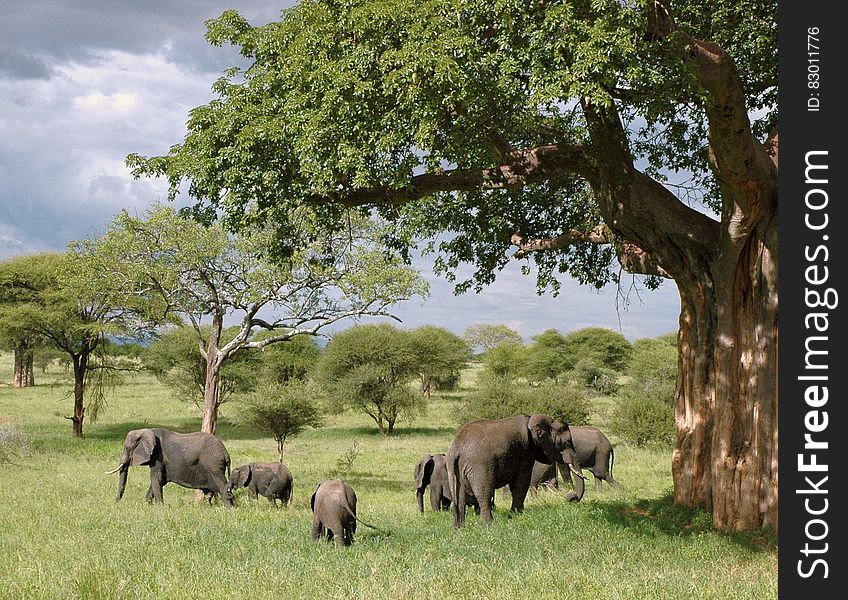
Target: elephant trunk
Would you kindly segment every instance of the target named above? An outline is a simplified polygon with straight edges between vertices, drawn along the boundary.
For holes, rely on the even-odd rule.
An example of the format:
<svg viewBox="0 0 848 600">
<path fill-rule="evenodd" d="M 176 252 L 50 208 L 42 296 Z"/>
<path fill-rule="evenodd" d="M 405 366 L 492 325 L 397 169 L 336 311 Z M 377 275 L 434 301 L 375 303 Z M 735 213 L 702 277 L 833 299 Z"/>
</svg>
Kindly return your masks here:
<svg viewBox="0 0 848 600">
<path fill-rule="evenodd" d="M 581 501 L 585 491 L 585 477 L 583 477 L 576 453 L 573 449 L 569 448 L 562 452 L 562 456 L 563 462 L 576 477 L 574 479 L 574 492 L 569 492 L 566 496 L 567 500 L 577 502 Z M 564 479 L 567 472 L 563 472 Z"/>
<path fill-rule="evenodd" d="M 119 467 L 119 480 L 118 489 L 117 493 L 116 500 L 120 500 L 124 493 L 127 481 L 129 465 L 123 462 Z"/>
<path fill-rule="evenodd" d="M 574 492 L 569 492 L 566 497 L 568 501 L 579 502 L 582 498 L 584 494 L 585 490 L 585 478 L 579 474 L 579 470 L 574 472 L 578 474 L 578 476 L 574 478 Z"/>
<path fill-rule="evenodd" d="M 419 488 L 416 492 L 418 509 L 419 513 L 424 513 L 424 490 Z"/>
</svg>

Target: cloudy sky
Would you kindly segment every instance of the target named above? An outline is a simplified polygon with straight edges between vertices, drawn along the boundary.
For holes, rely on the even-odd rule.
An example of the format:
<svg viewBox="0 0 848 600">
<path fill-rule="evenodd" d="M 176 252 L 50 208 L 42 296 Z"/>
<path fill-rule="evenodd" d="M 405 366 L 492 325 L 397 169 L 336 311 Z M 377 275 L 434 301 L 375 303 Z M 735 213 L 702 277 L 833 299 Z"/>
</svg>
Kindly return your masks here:
<svg viewBox="0 0 848 600">
<path fill-rule="evenodd" d="M 0 10 L 0 260 L 41 250 L 64 249 L 69 241 L 97 234 L 122 207 L 138 210 L 165 199 L 165 184 L 154 180 L 133 180 L 123 162 L 128 154 L 157 155 L 183 139 L 188 110 L 211 99 L 210 86 L 226 67 L 240 61 L 232 48 L 214 48 L 204 43 L 204 22 L 234 7 L 254 25 L 274 20 L 292 0 L 15 0 L 2 3 Z M 679 303 L 675 286 L 669 282 L 656 292 L 631 293 L 629 307 L 616 302 L 616 290 L 611 287 L 600 292 L 567 281 L 558 297 L 536 295 L 533 277 L 522 276 L 516 263 L 506 270 L 484 293 L 453 296 L 450 284 L 432 275 L 425 260 L 419 263 L 431 286 L 431 298 L 398 307 L 396 312 L 408 327 L 432 322 L 460 333 L 473 323 L 506 323 L 528 338 L 551 327 L 566 332 L 586 326 L 606 326 L 622 332 L 630 340 L 676 331 Z"/>
</svg>

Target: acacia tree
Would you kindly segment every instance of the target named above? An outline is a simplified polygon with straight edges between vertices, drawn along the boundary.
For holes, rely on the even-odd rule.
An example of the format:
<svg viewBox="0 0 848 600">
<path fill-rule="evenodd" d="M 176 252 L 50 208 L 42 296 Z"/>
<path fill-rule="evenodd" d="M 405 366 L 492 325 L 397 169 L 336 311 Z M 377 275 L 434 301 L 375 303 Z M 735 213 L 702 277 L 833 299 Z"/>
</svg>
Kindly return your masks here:
<svg viewBox="0 0 848 600">
<path fill-rule="evenodd" d="M 205 226 L 193 220 L 180 217 L 171 207 L 153 207 L 143 219 L 123 212 L 111 223 L 105 235 L 78 243 L 77 252 L 88 265 L 88 271 L 100 273 L 100 285 L 114 294 L 122 294 L 128 304 L 137 297 L 154 299 L 161 312 L 157 315 L 149 311 L 142 317 L 156 320 L 171 315 L 188 321 L 195 335 L 195 346 L 205 362 L 202 432 L 215 433 L 220 401 L 220 378 L 224 364 L 239 353 L 283 342 L 299 335 L 317 335 L 324 328 L 343 319 L 368 315 L 390 316 L 386 309 L 393 303 L 427 291 L 419 274 L 374 245 L 374 227 L 366 221 L 349 222 L 349 228 L 338 235 L 315 235 L 312 241 L 300 245 L 283 259 L 272 261 L 266 258 L 268 249 L 274 245 L 275 237 L 264 231 L 238 236 L 229 235 L 220 225 Z M 222 337 L 226 318 L 238 318 L 237 331 L 227 342 Z M 307 234 L 307 222 L 302 222 L 298 231 L 288 233 L 289 238 Z M 272 333 L 257 337 L 260 330 Z"/>
<path fill-rule="evenodd" d="M 123 368 L 103 352 L 105 342 L 110 337 L 130 336 L 143 329 L 132 315 L 133 311 L 129 307 L 118 303 L 107 291 L 92 285 L 93 276 L 72 253 L 42 253 L 16 258 L 0 265 L 0 291 L 7 299 L 16 298 L 2 306 L 0 319 L 8 331 L 13 331 L 18 339 L 40 340 L 67 355 L 73 367 L 73 414 L 65 418 L 72 420 L 74 437 L 82 437 L 86 413 L 94 420 L 105 402 L 104 376 L 109 370 Z"/>
<path fill-rule="evenodd" d="M 137 174 L 167 175 L 174 195 L 185 179 L 201 213 L 219 208 L 234 228 L 262 221 L 286 231 L 295 207 L 307 207 L 333 229 L 343 225 L 346 212 L 376 210 L 397 222 L 398 245 L 407 241 L 402 234 L 454 233 L 431 247 L 441 253 L 436 267 L 452 275 L 462 262 L 474 262 L 475 272 L 459 289 L 488 284 L 507 260 L 510 244 L 538 267 L 538 287 L 557 289 L 556 273 L 565 272 L 594 286 L 617 280 L 620 271 L 646 275 L 649 286 L 672 278 L 680 293 L 679 370 L 675 406 L 677 437 L 672 466 L 676 503 L 712 508 L 715 526 L 727 529 L 777 528 L 777 80 L 776 3 L 772 0 L 596 0 L 592 1 L 332 0 L 302 3 L 285 13 L 281 21 L 256 28 L 232 10 L 208 24 L 207 38 L 212 44 L 234 43 L 253 64 L 243 72 L 233 69 L 214 86 L 219 98 L 192 111 L 185 140 L 160 158 L 128 157 Z"/>
<path fill-rule="evenodd" d="M 31 258 L 20 258 L 0 263 L 0 347 L 12 350 L 14 359 L 12 386 L 16 388 L 29 387 L 35 385 L 33 366 L 34 362 L 34 353 L 37 341 L 32 332 L 20 324 L 14 316 L 14 306 L 33 301 L 37 298 L 39 289 L 45 285 L 43 270 L 34 269 Z M 11 309 L 11 315 L 7 313 Z"/>
<path fill-rule="evenodd" d="M 522 344 L 523 340 L 520 334 L 516 331 L 503 324 L 478 324 L 468 327 L 464 332 L 463 337 L 468 345 L 474 348 L 481 348 L 483 352 L 487 352 L 504 343 Z"/>
</svg>

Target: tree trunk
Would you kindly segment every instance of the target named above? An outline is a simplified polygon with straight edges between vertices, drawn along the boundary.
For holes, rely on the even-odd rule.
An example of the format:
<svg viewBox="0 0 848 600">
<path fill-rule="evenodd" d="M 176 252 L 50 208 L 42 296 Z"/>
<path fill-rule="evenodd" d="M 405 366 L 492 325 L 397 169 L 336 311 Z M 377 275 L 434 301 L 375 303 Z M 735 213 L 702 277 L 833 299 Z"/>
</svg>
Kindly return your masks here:
<svg viewBox="0 0 848 600">
<path fill-rule="evenodd" d="M 35 385 L 33 367 L 34 353 L 31 347 L 27 343 L 15 344 L 14 353 L 14 362 L 13 387 L 18 388 L 30 387 Z"/>
<path fill-rule="evenodd" d="M 218 417 L 220 372 L 221 362 L 218 352 L 221 332 L 223 328 L 223 316 L 215 314 L 206 348 L 206 368 L 204 388 L 204 407 L 201 431 L 208 433 L 215 434 Z"/>
<path fill-rule="evenodd" d="M 73 415 L 70 419 L 73 425 L 73 437 L 83 437 L 83 428 L 85 408 L 84 402 L 85 382 L 85 378 L 88 361 L 88 353 L 73 356 L 74 394 L 74 410 Z"/>
<path fill-rule="evenodd" d="M 722 244 L 727 250 L 719 254 L 704 271 L 693 270 L 690 278 L 677 278 L 681 299 L 679 375 L 675 411 L 678 429 L 677 444 L 673 460 L 674 493 L 676 502 L 689 507 L 711 507 L 715 527 L 725 530 L 751 530 L 766 527 L 777 528 L 778 507 L 777 496 L 778 477 L 777 312 L 776 218 L 759 220 L 760 225 L 741 240 Z"/>
</svg>

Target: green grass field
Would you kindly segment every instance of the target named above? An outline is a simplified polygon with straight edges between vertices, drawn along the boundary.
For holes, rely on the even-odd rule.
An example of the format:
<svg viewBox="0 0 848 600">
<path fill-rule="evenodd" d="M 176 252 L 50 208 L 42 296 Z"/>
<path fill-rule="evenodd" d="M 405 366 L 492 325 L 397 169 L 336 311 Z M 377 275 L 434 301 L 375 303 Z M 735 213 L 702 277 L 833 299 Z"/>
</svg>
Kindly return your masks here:
<svg viewBox="0 0 848 600">
<path fill-rule="evenodd" d="M 285 509 L 239 495 L 235 509 L 194 502 L 194 492 L 170 483 L 164 490 L 165 505 L 148 506 L 143 497 L 150 479 L 146 467 L 131 467 L 125 497 L 116 504 L 117 475 L 103 474 L 116 466 L 125 433 L 137 427 L 160 426 L 188 432 L 200 429 L 196 407 L 176 401 L 152 376 L 136 375 L 116 389 L 97 423 L 86 422 L 84 440 L 71 438 L 69 385 L 55 382 L 58 372 L 36 373 L 37 387 L 22 390 L 0 385 L 0 423 L 22 428 L 29 441 L 29 453 L 0 466 L 0 598 L 151 598 L 186 599 L 231 598 L 451 598 L 736 599 L 777 597 L 777 549 L 775 536 L 760 534 L 723 534 L 712 530 L 708 513 L 681 509 L 671 503 L 670 451 L 652 451 L 616 444 L 615 476 L 623 487 L 596 493 L 590 481 L 583 502 L 569 505 L 558 492 L 542 492 L 528 499 L 525 513 L 511 517 L 499 491 L 493 525 L 486 529 L 472 511 L 463 530 L 453 530 L 449 513 L 418 513 L 411 475 L 422 453 L 446 452 L 457 426 L 453 414 L 458 395 L 433 396 L 427 415 L 399 425 L 393 436 L 382 438 L 366 415 L 332 416 L 324 429 L 308 431 L 287 443 L 286 461 L 294 477 L 293 503 Z M 359 517 L 388 531 L 382 534 L 360 526 L 354 545 L 341 551 L 331 544 L 311 544 L 309 497 L 315 487 L 355 445 L 359 453 L 346 477 L 357 492 Z M 276 442 L 228 425 L 226 404 L 218 433 L 231 454 L 233 465 L 275 458 Z M 611 400 L 598 399 L 594 423 L 602 427 Z M 0 382 L 12 379 L 9 353 L 0 356 Z"/>
</svg>

